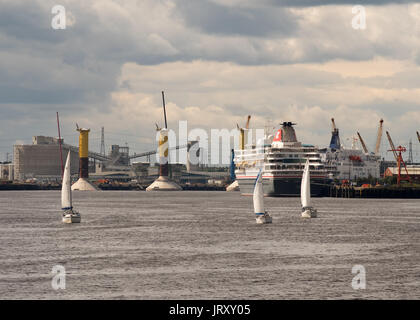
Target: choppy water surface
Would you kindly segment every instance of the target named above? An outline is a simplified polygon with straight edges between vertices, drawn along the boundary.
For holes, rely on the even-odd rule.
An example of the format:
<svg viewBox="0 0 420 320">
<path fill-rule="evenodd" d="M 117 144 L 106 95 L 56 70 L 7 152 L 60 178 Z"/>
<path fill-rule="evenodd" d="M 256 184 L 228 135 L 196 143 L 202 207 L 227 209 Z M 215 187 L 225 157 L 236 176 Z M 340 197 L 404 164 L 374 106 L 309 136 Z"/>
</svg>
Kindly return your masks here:
<svg viewBox="0 0 420 320">
<path fill-rule="evenodd" d="M 313 199 L 320 215 L 317 219 L 301 220 L 299 198 L 266 198 L 266 206 L 273 218 L 273 225 L 256 225 L 252 209 L 252 198 L 242 196 L 238 193 L 216 192 L 79 192 L 74 193 L 75 207 L 82 213 L 82 224 L 67 225 L 61 224 L 60 193 L 55 191 L 0 192 L 0 298 L 17 299 L 189 299 L 374 299 L 420 299 L 420 200 L 362 199 L 343 199 L 321 198 Z M 52 267 L 59 264 L 66 267 L 66 289 L 55 291 L 51 287 Z M 356 263 L 366 267 L 367 290 L 353 290 L 351 284 L 354 275 L 351 271 Z"/>
</svg>

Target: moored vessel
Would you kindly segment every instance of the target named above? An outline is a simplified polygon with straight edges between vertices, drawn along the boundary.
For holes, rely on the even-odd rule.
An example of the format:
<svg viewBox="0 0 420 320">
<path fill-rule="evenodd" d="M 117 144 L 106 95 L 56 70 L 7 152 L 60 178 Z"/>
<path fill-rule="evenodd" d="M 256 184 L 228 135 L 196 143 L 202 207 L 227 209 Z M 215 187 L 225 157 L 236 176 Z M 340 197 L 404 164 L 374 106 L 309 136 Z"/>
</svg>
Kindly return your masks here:
<svg viewBox="0 0 420 320">
<path fill-rule="evenodd" d="M 283 122 L 281 128 L 277 131 L 275 135 L 267 135 L 262 143 L 247 145 L 239 150 L 235 150 L 235 174 L 242 194 L 250 196 L 253 192 L 254 182 L 258 175 L 259 169 L 263 167 L 262 176 L 262 181 L 264 188 L 264 194 L 267 196 L 299 196 L 302 175 L 305 163 L 308 158 L 309 162 L 311 178 L 311 196 L 323 196 L 331 180 L 328 175 L 328 172 L 321 161 L 320 155 L 316 146 L 303 144 L 297 140 L 293 122 Z"/>
<path fill-rule="evenodd" d="M 380 178 L 380 165 L 381 159 L 379 151 L 382 132 L 382 127 L 383 121 L 381 118 L 379 126 L 377 141 L 374 152 L 369 152 L 359 133 L 357 137 L 355 136 L 351 137 L 351 148 L 346 147 L 342 144 L 340 139 L 339 130 L 336 125 L 333 117 L 332 120 L 332 130 L 331 141 L 329 147 L 319 150 L 322 161 L 330 176 L 334 179 L 343 181 L 342 180 L 354 181 L 361 178 Z M 357 142 L 358 140 L 365 150 L 358 149 Z"/>
</svg>

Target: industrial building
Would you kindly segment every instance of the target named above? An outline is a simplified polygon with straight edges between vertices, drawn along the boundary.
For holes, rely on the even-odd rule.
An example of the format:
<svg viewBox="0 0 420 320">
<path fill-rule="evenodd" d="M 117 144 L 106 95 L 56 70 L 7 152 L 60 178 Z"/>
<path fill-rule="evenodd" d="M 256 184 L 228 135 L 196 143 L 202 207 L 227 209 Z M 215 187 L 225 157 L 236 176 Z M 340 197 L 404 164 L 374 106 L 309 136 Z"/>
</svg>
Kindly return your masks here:
<svg viewBox="0 0 420 320">
<path fill-rule="evenodd" d="M 4 180 L 13 181 L 14 179 L 14 166 L 12 163 L 8 162 L 3 162 L 5 163 L 0 163 L 0 180 Z"/>
<path fill-rule="evenodd" d="M 420 165 L 407 165 L 406 169 L 407 169 L 407 173 L 405 168 L 401 168 L 401 176 L 406 179 L 408 171 L 408 174 L 413 183 L 414 182 L 420 182 Z M 399 171 L 398 167 L 388 167 L 385 172 L 384 176 L 387 177 L 397 177 Z"/>
<path fill-rule="evenodd" d="M 37 179 L 44 180 L 61 179 L 61 174 L 62 170 L 59 143 L 59 139 L 53 137 L 39 136 L 33 136 L 33 145 L 14 145 L 14 176 L 15 180 L 24 181 L 24 180 L 36 178 Z M 68 152 L 71 151 L 71 174 L 77 174 L 79 167 L 77 149 L 65 144 L 62 138 L 62 144 L 63 158 L 67 157 Z"/>
<path fill-rule="evenodd" d="M 39 181 L 61 181 L 61 168 L 60 142 L 58 138 L 45 136 L 34 136 L 31 145 L 14 145 L 14 163 L 0 164 L 0 179 L 24 181 L 35 179 Z M 89 173 L 91 180 L 102 180 L 127 182 L 133 179 L 145 184 L 153 182 L 159 175 L 159 167 L 147 161 L 130 163 L 133 159 L 145 156 L 149 158 L 157 151 L 151 151 L 144 154 L 136 154 L 129 156 L 129 146 L 111 145 L 108 155 L 89 152 Z M 169 173 L 172 178 L 182 184 L 192 184 L 196 183 L 203 184 L 208 183 L 208 179 L 224 180 L 226 173 L 212 174 L 208 172 L 201 172 L 198 164 L 193 161 L 199 158 L 200 152 L 197 141 L 190 141 L 186 146 L 187 152 L 187 164 L 171 164 Z M 71 154 L 71 174 L 77 176 L 79 171 L 79 148 L 67 144 L 61 139 L 63 162 L 70 150 Z"/>
<path fill-rule="evenodd" d="M 123 147 L 123 146 L 116 145 L 112 145 L 110 151 L 109 156 L 112 160 L 112 165 L 127 166 L 131 165 L 130 164 L 129 153 L 129 147 L 127 146 Z"/>
</svg>

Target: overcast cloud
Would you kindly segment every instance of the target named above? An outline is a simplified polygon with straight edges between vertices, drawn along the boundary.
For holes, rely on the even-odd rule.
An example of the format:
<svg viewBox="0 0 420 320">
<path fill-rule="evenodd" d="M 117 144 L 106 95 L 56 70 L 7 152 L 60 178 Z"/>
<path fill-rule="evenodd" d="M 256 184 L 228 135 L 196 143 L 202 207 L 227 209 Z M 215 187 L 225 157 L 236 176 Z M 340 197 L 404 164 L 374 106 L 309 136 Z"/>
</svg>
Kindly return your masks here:
<svg viewBox="0 0 420 320">
<path fill-rule="evenodd" d="M 162 123 L 160 92 L 166 90 L 169 124 L 176 129 L 178 120 L 188 120 L 191 128 L 232 128 L 246 121 L 246 114 L 252 114 L 251 126 L 262 128 L 269 118 L 275 124 L 285 120 L 297 122 L 297 135 L 303 142 L 326 146 L 329 141 L 331 116 L 336 118 L 344 141 L 359 130 L 372 149 L 374 143 L 377 123 L 382 116 L 397 145 L 405 143 L 412 137 L 417 158 L 420 162 L 420 149 L 414 133 L 420 129 L 420 4 L 413 1 L 366 1 L 367 30 L 354 30 L 351 25 L 353 1 L 266 0 L 262 1 L 216 0 L 191 1 L 185 0 L 124 0 L 60 1 L 67 11 L 67 30 L 52 30 L 51 25 L 51 8 L 58 3 L 54 0 L 0 0 L 0 162 L 16 141 L 30 143 L 32 135 L 56 135 L 55 111 L 61 112 L 63 136 L 68 143 L 77 144 L 75 123 L 92 128 L 91 149 L 99 149 L 100 126 L 105 126 L 106 143 L 128 144 L 136 152 L 155 148 L 154 122 Z"/>
</svg>

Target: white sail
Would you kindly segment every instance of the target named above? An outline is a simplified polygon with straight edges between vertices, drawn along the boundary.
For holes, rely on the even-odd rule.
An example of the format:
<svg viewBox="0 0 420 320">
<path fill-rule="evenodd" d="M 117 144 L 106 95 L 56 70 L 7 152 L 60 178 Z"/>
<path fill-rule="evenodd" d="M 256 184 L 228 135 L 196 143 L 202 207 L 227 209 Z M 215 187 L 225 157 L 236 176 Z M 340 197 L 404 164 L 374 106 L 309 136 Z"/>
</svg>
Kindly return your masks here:
<svg viewBox="0 0 420 320">
<path fill-rule="evenodd" d="M 254 211 L 257 214 L 264 214 L 265 210 L 264 209 L 264 195 L 262 181 L 262 170 L 260 170 L 260 171 L 255 182 L 253 195 Z"/>
<path fill-rule="evenodd" d="M 303 173 L 302 177 L 301 188 L 301 201 L 302 207 L 309 207 L 310 205 L 310 200 L 311 196 L 310 189 L 310 180 L 309 163 L 309 159 L 307 159 Z"/>
<path fill-rule="evenodd" d="M 63 178 L 62 182 L 61 201 L 62 209 L 64 210 L 68 210 L 72 208 L 72 201 L 71 188 L 70 161 L 70 150 L 67 157 L 66 164 L 64 170 Z"/>
</svg>

